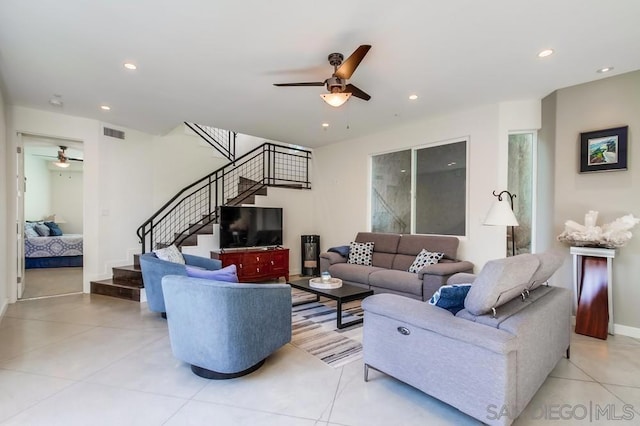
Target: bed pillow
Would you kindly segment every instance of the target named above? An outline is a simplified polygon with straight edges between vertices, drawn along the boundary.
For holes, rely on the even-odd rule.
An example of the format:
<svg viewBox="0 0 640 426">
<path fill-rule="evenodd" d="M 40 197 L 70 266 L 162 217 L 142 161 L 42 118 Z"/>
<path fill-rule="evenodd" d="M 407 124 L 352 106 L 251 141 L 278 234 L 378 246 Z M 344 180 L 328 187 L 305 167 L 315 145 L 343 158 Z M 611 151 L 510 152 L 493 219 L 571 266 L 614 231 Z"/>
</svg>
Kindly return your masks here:
<svg viewBox="0 0 640 426">
<path fill-rule="evenodd" d="M 374 247 L 374 242 L 367 242 L 363 243 L 355 242 L 351 242 L 349 248 L 349 255 L 347 263 L 351 264 L 355 264 L 368 266 L 372 266 L 372 255 Z"/>
<path fill-rule="evenodd" d="M 30 238 L 39 237 L 39 234 L 36 232 L 35 227 L 35 223 L 31 222 L 26 222 L 25 225 L 25 236 L 26 238 Z"/>
<path fill-rule="evenodd" d="M 159 259 L 164 260 L 170 262 L 181 264 L 185 264 L 185 261 L 180 250 L 173 244 L 165 248 L 154 250 L 153 252 Z"/>
<path fill-rule="evenodd" d="M 426 249 L 422 249 L 420 253 L 416 257 L 414 261 L 410 267 L 409 266 L 408 272 L 417 273 L 425 266 L 433 264 L 437 264 L 444 255 L 444 253 L 438 252 L 430 252 Z"/>
<path fill-rule="evenodd" d="M 190 266 L 187 264 L 186 269 L 187 276 L 191 277 L 236 283 L 240 282 L 239 281 L 237 275 L 237 269 L 235 264 L 232 264 L 218 270 L 208 270 Z"/>
<path fill-rule="evenodd" d="M 464 307 L 464 301 L 471 287 L 471 284 L 456 284 L 454 285 L 445 285 L 440 287 L 434 294 L 429 301 L 429 304 L 437 306 L 447 310 L 456 315 L 458 311 L 462 310 Z"/>
<path fill-rule="evenodd" d="M 47 226 L 43 223 L 36 223 L 34 227 L 36 231 L 39 236 L 50 236 L 50 230 L 48 226 Z"/>
<path fill-rule="evenodd" d="M 44 223 L 50 230 L 50 235 L 53 236 L 62 236 L 63 234 L 62 230 L 59 227 L 55 222 L 44 222 Z"/>
</svg>

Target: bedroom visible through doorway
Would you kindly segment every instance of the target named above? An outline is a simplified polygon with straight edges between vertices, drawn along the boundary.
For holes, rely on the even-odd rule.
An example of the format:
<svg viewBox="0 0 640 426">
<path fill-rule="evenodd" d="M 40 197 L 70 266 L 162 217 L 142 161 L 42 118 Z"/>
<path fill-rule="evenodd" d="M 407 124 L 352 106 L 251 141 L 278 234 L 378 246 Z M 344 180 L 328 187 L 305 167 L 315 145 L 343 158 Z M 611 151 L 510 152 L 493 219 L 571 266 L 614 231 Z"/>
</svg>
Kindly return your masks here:
<svg viewBox="0 0 640 426">
<path fill-rule="evenodd" d="M 83 292 L 83 157 L 82 142 L 76 141 L 22 134 L 24 158 L 24 221 L 24 273 L 22 277 L 22 292 L 21 299 L 45 297 Z"/>
</svg>

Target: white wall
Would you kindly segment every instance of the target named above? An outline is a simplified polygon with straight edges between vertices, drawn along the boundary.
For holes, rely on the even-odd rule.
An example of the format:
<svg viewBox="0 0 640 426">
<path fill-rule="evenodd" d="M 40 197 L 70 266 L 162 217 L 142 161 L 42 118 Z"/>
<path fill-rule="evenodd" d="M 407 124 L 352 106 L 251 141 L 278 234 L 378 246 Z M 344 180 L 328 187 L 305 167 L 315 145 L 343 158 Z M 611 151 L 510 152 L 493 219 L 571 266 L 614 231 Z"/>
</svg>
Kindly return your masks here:
<svg viewBox="0 0 640 426">
<path fill-rule="evenodd" d="M 24 219 L 34 221 L 41 220 L 52 213 L 51 194 L 51 174 L 48 165 L 48 161 L 40 157 L 29 154 L 28 149 L 25 149 L 24 162 L 24 173 L 26 180 L 24 206 Z"/>
<path fill-rule="evenodd" d="M 640 198 L 637 193 L 640 186 L 640 149 L 638 149 L 636 136 L 640 130 L 640 71 L 629 73 L 559 90 L 556 94 L 556 104 L 548 107 L 556 107 L 555 136 L 555 190 L 554 194 L 555 200 L 554 230 L 556 236 L 563 231 L 565 221 L 570 219 L 583 223 L 585 213 L 589 210 L 599 211 L 598 224 L 608 223 L 621 216 L 631 213 L 640 217 Z M 613 263 L 613 292 L 614 320 L 617 325 L 640 328 L 640 317 L 638 313 L 640 264 L 640 230 L 638 226 L 631 231 L 635 234 L 628 245 L 618 250 Z M 628 156 L 628 171 L 579 174 L 579 149 L 580 133 L 590 131 L 622 126 L 629 125 Z M 571 269 L 568 261 L 560 272 L 565 283 L 571 283 Z"/>
<path fill-rule="evenodd" d="M 64 234 L 83 234 L 83 171 L 70 171 L 58 168 L 53 170 L 49 170 L 49 176 L 51 187 L 51 207 L 47 215 L 53 214 L 64 219 L 66 223 L 58 223 Z M 30 198 L 31 194 L 27 194 L 26 201 Z"/>
<path fill-rule="evenodd" d="M 167 138 L 180 138 L 178 149 L 161 136 L 154 136 L 92 120 L 44 111 L 13 106 L 8 121 L 11 150 L 17 143 L 16 131 L 83 142 L 84 160 L 83 192 L 84 196 L 83 210 L 84 258 L 84 290 L 88 293 L 90 280 L 111 277 L 111 267 L 132 263 L 132 253 L 139 252 L 140 246 L 135 232 L 138 226 L 153 213 L 156 207 L 166 201 L 156 194 L 174 194 L 185 185 L 216 169 L 224 160 L 202 155 L 202 150 L 188 145 L 198 143 L 196 138 L 169 134 Z M 102 124 L 126 131 L 126 140 L 102 136 Z M 15 221 L 15 194 L 13 188 L 8 195 L 7 223 Z M 9 293 L 10 300 L 15 300 L 15 271 L 8 271 Z M 8 259 L 15 259 L 16 252 L 15 239 L 8 243 Z M 193 150 L 188 161 L 175 162 L 184 151 Z M 9 162 L 7 176 L 15 175 L 15 165 Z"/>
<path fill-rule="evenodd" d="M 10 246 L 15 246 L 15 238 L 9 238 L 8 233 L 8 229 L 14 229 L 10 226 L 10 219 L 8 214 L 10 203 L 7 195 L 13 191 L 8 191 L 9 183 L 9 176 L 14 176 L 9 171 L 9 163 L 13 156 L 9 155 L 8 130 L 6 124 L 6 108 L 4 100 L 4 94 L 0 83 L 0 164 L 5 171 L 0 173 L 0 244 L 4 245 L 4 252 L 9 253 Z M 9 295 L 9 275 L 9 265 L 14 265 L 11 257 L 0 255 L 0 320 L 5 313 L 7 305 L 10 300 Z"/>
<path fill-rule="evenodd" d="M 313 183 L 315 188 L 311 212 L 316 231 L 321 237 L 322 249 L 345 244 L 353 240 L 357 232 L 369 230 L 370 156 L 374 154 L 468 137 L 469 162 L 468 167 L 469 182 L 467 215 L 468 231 L 466 237 L 461 238 L 458 257 L 472 261 L 478 271 L 486 261 L 504 256 L 506 228 L 502 227 L 483 226 L 482 223 L 493 201 L 492 191 L 506 189 L 506 166 L 507 156 L 499 153 L 505 152 L 508 141 L 508 131 L 523 128 L 536 129 L 540 122 L 539 100 L 487 105 L 445 116 L 405 124 L 387 131 L 319 148 L 314 151 Z"/>
</svg>

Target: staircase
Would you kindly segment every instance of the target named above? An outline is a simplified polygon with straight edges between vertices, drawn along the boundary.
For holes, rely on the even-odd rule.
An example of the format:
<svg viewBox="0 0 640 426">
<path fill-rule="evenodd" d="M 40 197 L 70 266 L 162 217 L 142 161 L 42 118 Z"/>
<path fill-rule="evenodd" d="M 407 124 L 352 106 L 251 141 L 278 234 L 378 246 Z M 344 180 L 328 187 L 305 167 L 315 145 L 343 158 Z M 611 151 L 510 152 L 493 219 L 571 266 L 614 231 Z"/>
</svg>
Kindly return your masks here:
<svg viewBox="0 0 640 426">
<path fill-rule="evenodd" d="M 134 265 L 116 267 L 112 268 L 113 278 L 96 281 L 91 281 L 91 294 L 97 294 L 141 302 L 141 291 L 143 287 L 142 275 L 139 262 L 139 255 L 134 255 Z"/>
<path fill-rule="evenodd" d="M 137 234 L 140 239 L 142 253 L 174 244 L 179 247 L 198 245 L 198 235 L 212 234 L 214 225 L 217 221 L 218 206 L 226 205 L 254 204 L 256 195 L 266 196 L 268 187 L 282 187 L 294 189 L 310 189 L 309 170 L 311 152 L 272 143 L 265 143 L 192 184 L 184 188 L 163 206 L 138 228 Z M 91 293 L 141 301 L 142 278 L 137 254 L 133 265 L 113 268 L 113 278 L 91 282 Z"/>
</svg>

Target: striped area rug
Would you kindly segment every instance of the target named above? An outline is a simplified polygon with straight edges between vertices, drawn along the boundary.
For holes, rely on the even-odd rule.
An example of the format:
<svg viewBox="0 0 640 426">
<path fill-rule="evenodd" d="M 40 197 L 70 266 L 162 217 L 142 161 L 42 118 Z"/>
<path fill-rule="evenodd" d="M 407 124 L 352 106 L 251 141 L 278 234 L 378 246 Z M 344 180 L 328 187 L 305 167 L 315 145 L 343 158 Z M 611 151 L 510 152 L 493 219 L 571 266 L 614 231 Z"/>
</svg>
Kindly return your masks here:
<svg viewBox="0 0 640 426">
<path fill-rule="evenodd" d="M 332 367 L 337 368 L 362 358 L 361 331 L 362 323 L 340 330 L 336 326 L 336 301 L 321 298 L 320 302 L 312 302 L 292 307 L 292 344 L 318 358 Z M 343 306 L 343 322 L 347 322 L 363 315 L 359 300 Z M 292 298 L 295 304 L 302 300 L 315 300 L 315 296 L 299 290 L 292 289 Z"/>
</svg>

